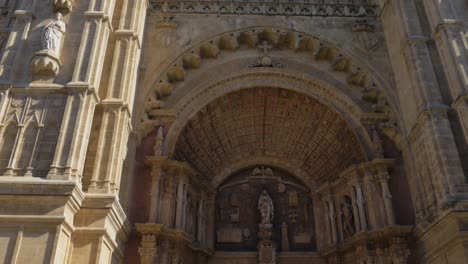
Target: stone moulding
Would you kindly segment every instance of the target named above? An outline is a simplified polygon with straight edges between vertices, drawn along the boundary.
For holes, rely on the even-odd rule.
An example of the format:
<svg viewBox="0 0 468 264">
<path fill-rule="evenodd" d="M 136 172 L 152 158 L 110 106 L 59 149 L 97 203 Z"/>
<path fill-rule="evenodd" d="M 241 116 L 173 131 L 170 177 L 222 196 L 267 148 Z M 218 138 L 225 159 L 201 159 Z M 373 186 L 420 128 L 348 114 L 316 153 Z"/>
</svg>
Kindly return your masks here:
<svg viewBox="0 0 468 264">
<path fill-rule="evenodd" d="M 198 2 L 186 0 L 187 1 L 165 1 L 151 0 L 151 6 L 153 11 L 157 13 L 188 14 L 205 14 L 228 15 L 269 15 L 323 17 L 361 17 L 374 18 L 378 16 L 378 8 L 376 5 L 362 4 L 339 4 L 327 3 L 321 4 L 303 3 L 291 1 L 290 3 L 264 2 L 240 2 L 218 1 L 208 1 Z"/>
<path fill-rule="evenodd" d="M 31 62 L 32 66 L 33 73 L 36 75 L 51 75 L 55 76 L 58 74 L 61 67 L 61 64 L 59 59 L 55 53 L 47 50 L 41 50 L 43 51 L 36 52 Z"/>
</svg>

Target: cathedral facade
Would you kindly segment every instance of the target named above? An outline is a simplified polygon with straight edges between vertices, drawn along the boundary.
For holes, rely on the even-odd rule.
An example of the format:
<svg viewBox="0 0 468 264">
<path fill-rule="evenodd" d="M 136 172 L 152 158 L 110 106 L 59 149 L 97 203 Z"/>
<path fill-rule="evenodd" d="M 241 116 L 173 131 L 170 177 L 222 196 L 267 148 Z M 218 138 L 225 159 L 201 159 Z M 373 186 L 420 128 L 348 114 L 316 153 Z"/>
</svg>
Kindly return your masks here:
<svg viewBox="0 0 468 264">
<path fill-rule="evenodd" d="M 468 1 L 462 0 L 6 0 L 0 2 L 0 263 L 22 263 L 261 264 L 401 264 L 412 263 L 449 264 L 468 263 Z"/>
</svg>

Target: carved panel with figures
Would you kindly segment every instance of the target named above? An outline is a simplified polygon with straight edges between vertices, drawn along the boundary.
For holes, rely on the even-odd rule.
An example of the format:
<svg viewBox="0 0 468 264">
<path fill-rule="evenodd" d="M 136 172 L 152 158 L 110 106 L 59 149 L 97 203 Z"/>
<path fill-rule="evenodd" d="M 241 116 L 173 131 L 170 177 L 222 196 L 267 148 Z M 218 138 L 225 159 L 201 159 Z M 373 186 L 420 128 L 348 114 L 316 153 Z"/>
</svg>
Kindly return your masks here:
<svg viewBox="0 0 468 264">
<path fill-rule="evenodd" d="M 228 251 L 256 251 L 260 240 L 257 236 L 259 225 L 262 221 L 258 207 L 258 201 L 265 189 L 273 201 L 274 213 L 272 217 L 272 231 L 271 240 L 278 245 L 278 251 L 315 251 L 314 221 L 312 200 L 308 191 L 299 181 L 282 171 L 263 166 L 259 166 L 239 173 L 225 181 L 218 190 L 216 198 L 216 214 L 215 218 L 216 226 L 215 238 L 217 250 Z"/>
</svg>

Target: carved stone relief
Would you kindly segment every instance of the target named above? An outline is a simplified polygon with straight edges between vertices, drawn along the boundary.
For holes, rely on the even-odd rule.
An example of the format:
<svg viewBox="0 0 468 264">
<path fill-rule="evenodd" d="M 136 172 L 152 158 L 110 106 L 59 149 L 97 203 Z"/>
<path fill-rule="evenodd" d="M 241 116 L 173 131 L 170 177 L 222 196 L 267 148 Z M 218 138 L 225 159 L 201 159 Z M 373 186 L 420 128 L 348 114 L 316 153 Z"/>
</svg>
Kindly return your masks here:
<svg viewBox="0 0 468 264">
<path fill-rule="evenodd" d="M 59 133 L 60 124 L 56 120 L 61 120 L 65 106 L 65 97 L 60 95 L 53 95 L 30 97 L 21 95 L 17 95 L 10 98 L 5 114 L 0 121 L 6 127 L 0 131 L 1 135 L 0 148 L 0 175 L 45 177 L 50 168 L 51 163 L 53 159 Z M 18 144 L 12 144 L 17 140 Z"/>
<path fill-rule="evenodd" d="M 344 196 L 341 201 L 341 214 L 342 230 L 344 238 L 346 238 L 350 237 L 355 234 L 356 230 L 355 229 L 355 221 L 353 211 L 352 203 L 352 199 L 348 196 Z"/>
<path fill-rule="evenodd" d="M 156 0 L 152 0 L 151 4 L 153 12 L 162 13 L 207 14 L 214 14 L 218 15 L 222 14 L 249 15 L 276 15 L 299 16 L 318 16 L 325 17 L 329 16 L 336 17 L 375 17 L 377 14 L 377 6 L 371 5 L 366 1 L 359 0 L 357 1 L 340 1 L 339 4 L 334 1 L 299 1 L 295 0 L 291 1 L 275 1 L 271 0 L 263 1 L 235 1 L 219 0 L 206 3 L 188 0 L 175 2 Z"/>
<path fill-rule="evenodd" d="M 244 171 L 232 177 L 220 187 L 216 199 L 216 226 L 215 249 L 226 251 L 257 251 L 265 253 L 274 246 L 268 242 L 262 247 L 262 237 L 266 237 L 281 251 L 310 251 L 315 249 L 314 222 L 312 201 L 307 190 L 295 179 L 282 171 L 261 166 Z M 298 195 L 292 203 L 288 202 L 291 193 Z M 277 191 L 280 185 L 282 186 L 283 192 Z"/>
<path fill-rule="evenodd" d="M 56 76 L 60 69 L 61 65 L 59 57 L 60 57 L 60 50 L 61 46 L 62 38 L 66 31 L 66 26 L 61 13 L 57 12 L 52 20 L 44 26 L 43 31 L 41 37 L 41 50 L 36 53 L 32 60 L 33 73 L 40 75 L 51 75 Z"/>
</svg>

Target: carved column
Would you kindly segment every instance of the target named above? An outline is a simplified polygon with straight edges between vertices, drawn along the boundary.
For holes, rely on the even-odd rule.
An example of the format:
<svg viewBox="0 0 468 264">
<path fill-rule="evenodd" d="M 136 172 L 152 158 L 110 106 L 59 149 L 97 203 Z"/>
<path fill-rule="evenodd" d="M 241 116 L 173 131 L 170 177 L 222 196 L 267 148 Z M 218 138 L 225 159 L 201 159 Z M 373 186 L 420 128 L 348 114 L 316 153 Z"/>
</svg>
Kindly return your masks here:
<svg viewBox="0 0 468 264">
<path fill-rule="evenodd" d="M 380 216 L 379 210 L 381 207 L 378 200 L 377 200 L 380 195 L 381 194 L 377 193 L 376 187 L 373 181 L 372 176 L 369 172 L 363 172 L 365 173 L 363 185 L 364 186 L 363 191 L 366 202 L 366 206 L 369 218 L 368 227 L 370 230 L 375 229 L 382 227 Z"/>
<path fill-rule="evenodd" d="M 93 138 L 97 148 L 91 149 L 87 163 L 94 165 L 86 171 L 86 179 L 91 178 L 89 192 L 110 193 L 116 192 L 120 184 L 120 179 L 122 164 L 125 156 L 127 141 L 132 128 L 131 121 L 131 112 L 136 84 L 136 73 L 138 68 L 141 49 L 142 25 L 145 19 L 146 1 L 123 1 L 121 8 L 119 21 L 115 21 L 118 26 L 114 32 L 114 51 L 111 58 L 110 71 L 103 71 L 102 78 L 106 80 L 99 89 L 102 99 L 96 113 L 97 117 L 102 115 L 101 120 L 95 121 L 100 128 Z M 85 23 L 91 27 L 97 27 L 94 34 L 103 34 L 100 38 L 96 38 L 96 45 L 107 38 L 109 22 L 105 18 L 102 22 L 97 12 L 89 20 L 99 21 L 99 23 Z M 73 76 L 80 81 L 89 80 L 90 83 L 98 78 L 91 73 L 87 76 L 83 70 L 82 76 Z M 83 61 L 87 61 L 99 63 L 100 57 L 94 58 L 83 58 Z M 113 144 L 113 142 L 121 142 L 121 144 Z"/>
<path fill-rule="evenodd" d="M 207 228 L 205 231 L 207 235 L 207 246 L 211 248 L 215 247 L 214 246 L 214 230 L 215 222 L 214 224 L 215 216 L 215 194 L 209 194 L 206 205 L 207 205 L 207 222 L 206 226 L 211 228 Z"/>
<path fill-rule="evenodd" d="M 161 221 L 161 215 L 159 211 L 160 207 L 161 193 L 160 193 L 162 173 L 162 164 L 165 158 L 159 157 L 146 157 L 146 163 L 151 166 L 151 174 L 152 180 L 150 200 L 149 211 L 149 217 L 148 221 L 153 223 Z"/>
<path fill-rule="evenodd" d="M 64 180 L 73 179 L 80 182 L 88 145 L 89 136 L 91 128 L 91 120 L 93 116 L 96 103 L 96 99 L 86 87 L 79 86 L 73 87 L 69 84 L 69 92 L 63 119 L 62 129 L 58 139 L 54 157 L 47 179 L 57 179 Z"/>
<path fill-rule="evenodd" d="M 356 194 L 356 202 L 359 212 L 359 220 L 361 227 L 360 225 L 360 230 L 367 230 L 367 221 L 365 205 L 364 196 L 362 190 L 361 184 L 360 182 L 356 182 L 354 188 L 355 186 Z"/>
<path fill-rule="evenodd" d="M 177 202 L 175 218 L 176 216 L 176 223 L 175 227 L 178 229 L 184 229 L 184 219 L 185 211 L 184 202 L 186 194 L 186 189 L 187 187 L 184 176 L 178 174 L 177 179 L 177 196 L 176 200 Z"/>
<path fill-rule="evenodd" d="M 335 207 L 334 204 L 333 197 L 330 195 L 326 201 L 328 208 L 328 219 L 331 229 L 331 238 L 332 244 L 336 244 L 337 242 L 337 238 L 336 219 Z"/>
<path fill-rule="evenodd" d="M 172 227 L 173 223 L 174 210 L 175 204 L 175 195 L 176 181 L 173 175 L 165 175 L 163 179 L 164 184 L 162 188 L 160 214 L 161 212 L 161 222 L 169 227 Z"/>
<path fill-rule="evenodd" d="M 381 168 L 379 172 L 379 181 L 381 186 L 382 192 L 382 198 L 384 203 L 386 220 L 387 221 L 387 225 L 393 225 L 395 224 L 395 220 L 393 207 L 392 200 L 392 196 L 389 189 L 388 182 L 390 176 L 389 176 L 387 171 L 386 168 Z"/>
<path fill-rule="evenodd" d="M 138 250 L 138 252 L 140 256 L 140 263 L 143 264 L 153 264 L 153 262 L 156 257 L 157 252 L 156 243 L 157 245 L 156 235 L 153 235 L 147 234 L 142 236 L 141 245 Z"/>
<path fill-rule="evenodd" d="M 203 230 L 205 229 L 204 224 L 204 219 L 203 214 L 205 213 L 204 210 L 204 206 L 205 202 L 204 201 L 204 197 L 201 197 L 199 200 L 198 204 L 197 217 L 197 229 L 196 240 L 202 242 L 203 242 Z"/>
<path fill-rule="evenodd" d="M 356 232 L 357 233 L 361 231 L 360 219 L 359 217 L 358 206 L 356 198 L 356 191 L 354 187 L 352 185 L 351 187 L 352 191 L 351 196 L 353 209 L 353 213 L 354 221 Z"/>
<path fill-rule="evenodd" d="M 155 259 L 157 255 L 157 243 L 158 237 L 161 232 L 163 225 L 159 224 L 149 223 L 140 224 L 142 223 L 137 223 L 135 226 L 137 231 L 141 236 L 140 248 L 139 246 L 138 251 L 140 258 L 140 264 L 153 264 Z"/>
<path fill-rule="evenodd" d="M 337 233 L 337 237 L 336 241 L 342 241 L 345 239 L 344 228 L 344 223 L 343 214 L 342 210 L 343 210 L 342 206 L 343 196 L 335 196 L 334 199 L 336 225 Z"/>
</svg>

